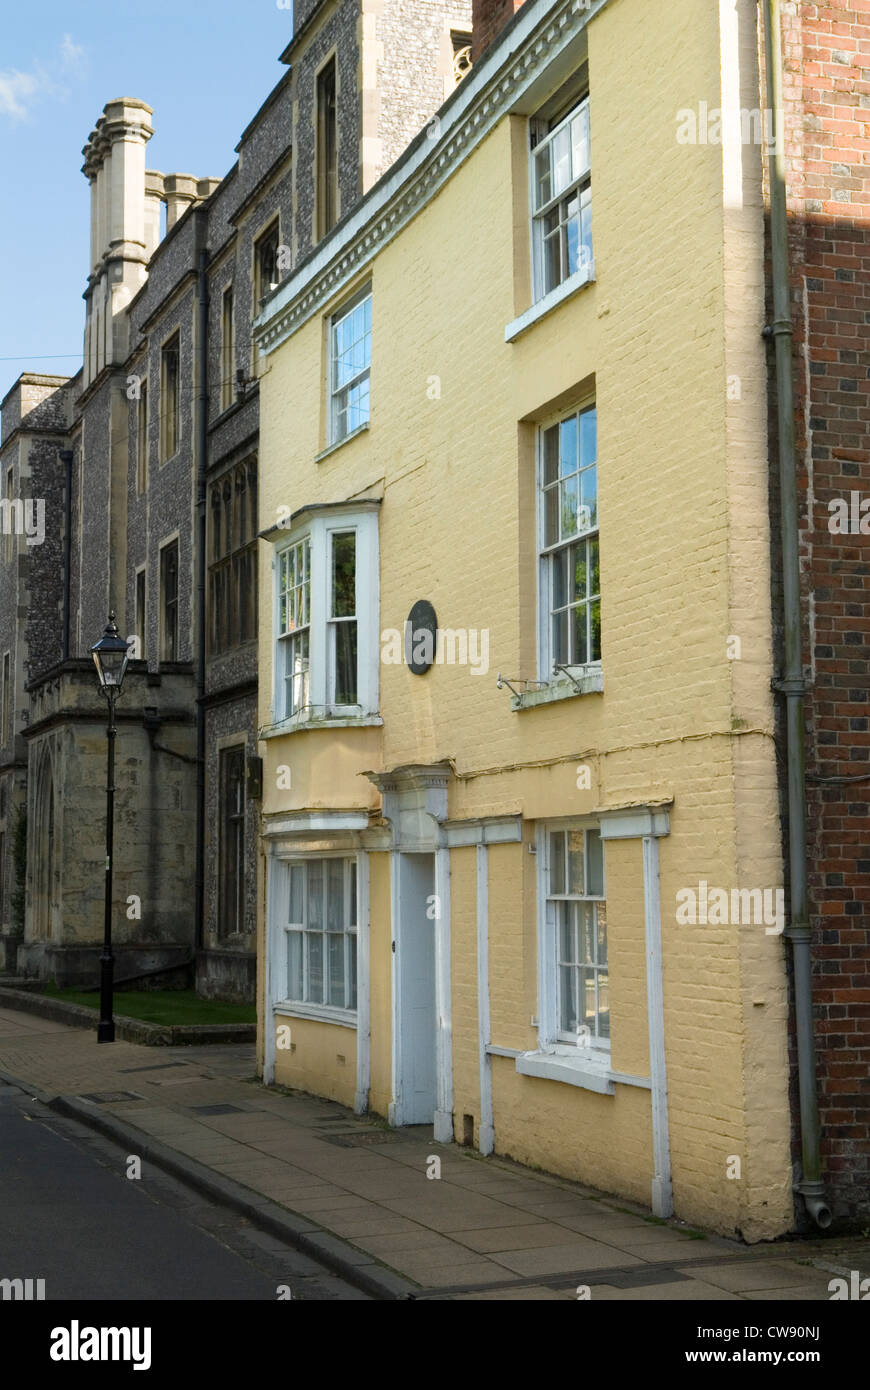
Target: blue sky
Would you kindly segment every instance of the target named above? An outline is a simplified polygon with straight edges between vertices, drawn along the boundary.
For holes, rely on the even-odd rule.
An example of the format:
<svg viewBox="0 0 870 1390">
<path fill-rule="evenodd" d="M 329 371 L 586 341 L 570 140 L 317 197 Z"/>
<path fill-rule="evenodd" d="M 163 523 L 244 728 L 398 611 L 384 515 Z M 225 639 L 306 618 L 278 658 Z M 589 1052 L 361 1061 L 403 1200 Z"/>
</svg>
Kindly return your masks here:
<svg viewBox="0 0 870 1390">
<path fill-rule="evenodd" d="M 148 168 L 222 177 L 235 161 L 234 148 L 242 131 L 286 69 L 277 61 L 292 33 L 292 11 L 271 0 L 77 0 L 31 2 L 4 6 L 0 37 L 0 174 L 3 180 L 0 223 L 0 399 L 23 370 L 72 375 L 80 365 L 89 246 L 89 190 L 81 169 L 81 151 L 106 101 L 122 96 L 139 97 L 153 107 L 155 135 L 147 147 Z"/>
</svg>

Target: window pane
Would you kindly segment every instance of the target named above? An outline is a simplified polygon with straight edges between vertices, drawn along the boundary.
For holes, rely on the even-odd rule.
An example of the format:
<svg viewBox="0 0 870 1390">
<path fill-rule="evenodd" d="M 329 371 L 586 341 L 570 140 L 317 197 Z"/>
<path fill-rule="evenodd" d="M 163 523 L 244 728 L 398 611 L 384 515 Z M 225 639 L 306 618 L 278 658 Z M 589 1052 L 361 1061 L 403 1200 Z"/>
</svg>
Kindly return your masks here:
<svg viewBox="0 0 870 1390">
<path fill-rule="evenodd" d="M 609 990 L 609 977 L 607 971 L 599 971 L 598 978 L 598 1005 L 599 1009 L 598 1032 L 600 1038 L 610 1039 Z"/>
<path fill-rule="evenodd" d="M 561 238 L 558 208 L 543 218 L 544 239 L 543 246 L 544 272 L 544 288 L 547 293 L 561 283 L 562 278 L 561 267 Z"/>
<path fill-rule="evenodd" d="M 571 121 L 572 165 L 572 173 L 575 180 L 588 170 L 590 161 L 589 156 L 589 108 L 587 104 Z"/>
<path fill-rule="evenodd" d="M 580 967 L 577 973 L 578 977 L 578 1004 L 579 1024 L 588 1027 L 591 1033 L 595 1033 L 595 970 Z"/>
<path fill-rule="evenodd" d="M 331 1005 L 343 1008 L 345 1004 L 344 969 L 345 940 L 343 934 L 336 933 L 328 936 L 328 993 L 327 1002 Z"/>
<path fill-rule="evenodd" d="M 561 901 L 558 905 L 559 926 L 560 930 L 559 939 L 559 958 L 561 964 L 568 964 L 576 961 L 576 936 L 573 912 L 573 904 Z"/>
<path fill-rule="evenodd" d="M 369 378 L 367 376 L 348 390 L 346 411 L 348 432 L 358 428 L 369 421 Z"/>
<path fill-rule="evenodd" d="M 357 680 L 357 624 L 354 620 L 334 624 L 335 687 L 334 702 L 339 705 L 356 705 L 358 701 Z"/>
<path fill-rule="evenodd" d="M 569 419 L 562 421 L 559 428 L 560 472 L 562 478 L 577 471 L 579 465 L 578 456 L 578 421 L 576 416 L 571 416 Z"/>
<path fill-rule="evenodd" d="M 300 864 L 290 865 L 290 881 L 289 922 L 298 925 L 302 925 L 304 920 L 303 911 L 304 865 Z"/>
<path fill-rule="evenodd" d="M 329 932 L 341 932 L 344 927 L 344 861 L 340 859 L 328 859 L 327 864 L 327 914 L 326 927 Z"/>
<path fill-rule="evenodd" d="M 553 181 L 552 192 L 554 197 L 571 183 L 571 139 L 569 127 L 565 126 L 556 134 L 551 142 L 553 168 L 552 173 Z"/>
<path fill-rule="evenodd" d="M 567 838 L 568 844 L 568 885 L 567 892 L 573 895 L 581 896 L 585 893 L 584 850 L 584 831 L 579 830 L 568 832 Z"/>
<path fill-rule="evenodd" d="M 575 966 L 560 966 L 559 973 L 560 1001 L 560 1029 L 565 1032 L 577 1032 L 576 973 Z"/>
<path fill-rule="evenodd" d="M 569 586 L 569 567 L 572 547 L 565 547 L 554 554 L 551 561 L 553 578 L 552 603 L 554 610 L 564 607 L 571 602 L 574 593 Z"/>
<path fill-rule="evenodd" d="M 308 958 L 308 1001 L 318 1003 L 324 1002 L 323 995 L 323 937 L 319 934 L 307 932 L 305 936 Z"/>
<path fill-rule="evenodd" d="M 287 933 L 287 998 L 294 1000 L 302 1001 L 303 995 L 302 946 L 303 935 L 301 932 L 292 931 Z"/>
<path fill-rule="evenodd" d="M 554 614 L 552 624 L 552 659 L 554 665 L 566 665 L 571 664 L 571 655 L 569 649 L 569 624 L 570 610 L 564 610 L 560 613 Z"/>
<path fill-rule="evenodd" d="M 356 594 L 355 590 L 356 578 L 356 534 L 352 532 L 333 537 L 332 611 L 331 617 L 351 617 L 355 615 L 356 607 Z"/>
<path fill-rule="evenodd" d="M 550 876 L 550 895 L 565 894 L 565 834 L 561 831 L 550 832 L 550 860 L 549 864 Z"/>
<path fill-rule="evenodd" d="M 535 153 L 535 164 L 536 208 L 540 208 L 548 202 L 552 195 L 551 189 L 552 185 L 550 171 L 550 145 L 548 144 Z"/>
<path fill-rule="evenodd" d="M 589 659 L 596 662 L 601 660 L 601 610 L 600 599 L 595 599 L 589 606 L 590 628 L 590 646 Z"/>
<path fill-rule="evenodd" d="M 358 922 L 357 891 L 357 863 L 353 859 L 350 864 L 350 887 L 349 920 L 348 925 L 356 926 Z"/>
<path fill-rule="evenodd" d="M 307 706 L 309 701 L 308 649 L 308 634 L 306 630 L 291 638 L 284 639 L 285 661 L 286 717 Z"/>
<path fill-rule="evenodd" d="M 597 501 L 597 468 L 593 466 L 584 471 L 581 475 L 581 503 L 580 530 L 596 529 L 598 524 Z"/>
<path fill-rule="evenodd" d="M 584 964 L 595 965 L 596 935 L 595 910 L 593 903 L 577 904 L 580 916 L 580 959 Z"/>
<path fill-rule="evenodd" d="M 570 548 L 565 554 L 570 554 L 572 559 L 572 579 L 571 600 L 575 602 L 587 598 L 588 573 L 587 560 L 588 552 L 586 543 L 582 542 Z"/>
<path fill-rule="evenodd" d="M 603 860 L 603 846 L 599 830 L 589 830 L 586 837 L 587 861 L 587 891 L 590 896 L 596 896 L 603 895 L 604 889 Z"/>
<path fill-rule="evenodd" d="M 588 637 L 588 606 L 584 603 L 573 610 L 573 641 L 572 664 L 579 665 L 587 664 L 590 659 Z"/>
<path fill-rule="evenodd" d="M 583 467 L 597 460 L 597 412 L 595 408 L 582 412 L 579 419 L 580 433 L 581 461 Z"/>
<path fill-rule="evenodd" d="M 588 543 L 589 563 L 589 595 L 597 597 L 600 593 L 600 575 L 599 544 L 597 539 L 593 539 Z"/>
<path fill-rule="evenodd" d="M 559 485 L 554 485 L 544 493 L 545 519 L 545 532 L 544 543 L 549 546 L 559 541 Z"/>
<path fill-rule="evenodd" d="M 555 425 L 543 432 L 544 485 L 555 482 L 558 476 L 559 464 L 559 427 Z"/>
<path fill-rule="evenodd" d="M 565 253 L 566 257 L 565 272 L 566 276 L 579 271 L 584 263 L 583 258 L 582 230 L 580 216 L 580 203 L 579 196 L 574 196 L 565 205 Z"/>
<path fill-rule="evenodd" d="M 561 504 L 560 508 L 561 520 L 561 536 L 565 538 L 575 535 L 578 530 L 578 511 L 580 496 L 579 478 L 575 475 L 564 480 L 559 486 Z"/>
<path fill-rule="evenodd" d="M 599 966 L 606 965 L 607 961 L 607 933 L 605 904 L 602 902 L 595 905 L 596 911 L 597 951 L 597 958 Z"/>
<path fill-rule="evenodd" d="M 333 345 L 334 356 L 333 365 L 333 390 L 337 390 L 369 366 L 371 347 L 371 297 L 344 317 L 334 326 Z"/>
<path fill-rule="evenodd" d="M 310 860 L 308 864 L 308 886 L 307 925 L 310 930 L 319 931 L 323 929 L 324 864 L 322 860 Z"/>
</svg>

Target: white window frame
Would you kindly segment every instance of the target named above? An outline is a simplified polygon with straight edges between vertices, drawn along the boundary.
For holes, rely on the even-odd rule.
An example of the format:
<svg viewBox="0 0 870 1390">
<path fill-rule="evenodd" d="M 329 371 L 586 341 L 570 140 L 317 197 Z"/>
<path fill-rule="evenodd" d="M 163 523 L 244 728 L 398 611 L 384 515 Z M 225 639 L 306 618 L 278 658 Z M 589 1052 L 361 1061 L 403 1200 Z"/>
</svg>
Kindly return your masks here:
<svg viewBox="0 0 870 1390">
<path fill-rule="evenodd" d="M 536 448 L 536 503 L 538 587 L 538 677 L 540 682 L 551 682 L 561 679 L 562 672 L 555 672 L 552 634 L 553 556 L 568 545 L 593 540 L 599 541 L 599 583 L 600 587 L 600 536 L 599 515 L 595 516 L 594 523 L 566 540 L 547 544 L 546 539 L 544 451 L 544 437 L 547 430 L 573 417 L 578 418 L 589 410 L 596 410 L 596 471 L 598 467 L 597 432 L 597 407 L 595 399 L 589 399 L 544 421 L 537 427 Z M 579 679 L 601 673 L 603 660 L 599 659 L 581 664 L 565 664 L 565 674 L 570 678 Z M 596 504 L 599 497 L 599 487 L 596 479 Z"/>
<path fill-rule="evenodd" d="M 276 676 L 276 708 L 281 718 L 296 718 L 310 706 L 311 580 L 311 542 L 309 534 L 303 534 L 279 551 L 276 557 L 276 641 L 275 654 Z M 281 623 L 281 611 L 284 595 L 300 588 L 305 595 L 307 587 L 308 601 L 302 601 L 304 622 L 299 622 L 292 630 Z M 283 560 L 294 552 L 297 556 L 295 566 L 300 568 L 302 582 L 285 588 L 282 582 Z M 299 663 L 293 677 L 287 675 L 291 651 L 295 654 L 293 660 Z M 307 657 L 300 659 L 296 649 L 303 640 L 307 641 Z M 293 710 L 288 712 L 291 702 L 287 692 L 292 682 L 293 689 Z"/>
<path fill-rule="evenodd" d="M 370 380 L 371 374 L 371 341 L 367 365 L 349 381 L 337 388 L 335 381 L 336 343 L 336 332 L 340 324 L 365 304 L 372 301 L 372 286 L 368 283 L 330 316 L 328 322 L 328 441 L 330 445 L 338 444 L 369 424 L 371 413 Z M 351 429 L 339 430 L 339 411 L 337 403 L 339 395 L 364 381 L 369 381 L 369 404 L 367 418 Z"/>
<path fill-rule="evenodd" d="M 541 1053 L 575 1062 L 582 1067 L 610 1069 L 611 1038 L 594 1038 L 589 1044 L 583 1040 L 567 1041 L 560 1027 L 558 972 L 559 947 L 557 915 L 551 906 L 555 900 L 550 893 L 550 833 L 557 831 L 600 831 L 600 824 L 592 818 L 571 818 L 537 823 L 536 830 L 538 948 L 538 1025 L 539 1049 Z M 606 841 L 602 838 L 603 895 L 591 895 L 581 900 L 607 903 Z"/>
<path fill-rule="evenodd" d="M 546 123 L 541 117 L 530 120 L 529 159 L 530 234 L 532 268 L 533 304 L 573 282 L 582 283 L 594 276 L 594 244 L 590 235 L 589 244 L 592 252 L 587 258 L 581 258 L 579 269 L 562 276 L 558 282 L 547 289 L 545 282 L 544 237 L 544 218 L 577 191 L 581 200 L 581 231 L 584 194 L 588 195 L 585 203 L 591 208 L 591 144 L 589 118 L 590 100 L 588 93 L 579 99 L 551 131 L 546 131 Z M 537 189 L 536 170 L 537 158 L 545 147 L 552 145 L 559 136 L 581 112 L 585 113 L 587 125 L 587 140 L 588 162 L 582 170 L 576 171 L 570 183 L 541 207 L 536 207 Z"/>
<path fill-rule="evenodd" d="M 379 567 L 378 518 L 375 510 L 348 509 L 330 509 L 328 515 L 310 514 L 276 543 L 273 564 L 273 726 L 291 729 L 323 720 L 353 720 L 377 716 L 380 654 L 379 635 Z M 281 556 L 307 538 L 309 547 L 310 602 L 308 616 L 309 645 L 308 705 L 288 715 L 286 711 L 283 646 L 285 637 L 280 624 Z M 331 619 L 331 562 L 334 537 L 352 530 L 356 535 L 357 704 L 341 705 L 332 698 L 335 674 L 331 636 L 335 624 Z"/>
<path fill-rule="evenodd" d="M 273 1007 L 275 1013 L 314 1018 L 356 1026 L 359 1012 L 361 922 L 366 920 L 367 905 L 363 900 L 365 883 L 359 854 L 338 851 L 327 853 L 308 853 L 300 852 L 282 856 L 276 862 L 280 876 L 276 898 L 277 913 L 275 942 L 276 950 L 275 963 L 279 972 Z M 352 1008 L 303 999 L 295 999 L 289 996 L 289 939 L 292 934 L 302 934 L 303 994 L 307 993 L 307 953 L 304 946 L 305 935 L 311 931 L 307 924 L 307 900 L 304 905 L 303 924 L 290 924 L 289 917 L 291 902 L 291 871 L 294 866 L 305 865 L 316 860 L 324 863 L 324 876 L 328 873 L 326 861 L 333 860 L 343 861 L 345 896 L 349 890 L 351 864 L 356 867 L 356 923 L 343 925 L 341 933 L 344 940 L 345 980 L 345 998 L 347 990 L 351 938 L 356 940 L 356 1007 Z M 328 985 L 328 950 L 324 950 L 322 963 L 324 984 Z M 307 899 L 307 869 L 305 870 L 303 893 Z M 321 935 L 328 939 L 324 915 Z"/>
</svg>

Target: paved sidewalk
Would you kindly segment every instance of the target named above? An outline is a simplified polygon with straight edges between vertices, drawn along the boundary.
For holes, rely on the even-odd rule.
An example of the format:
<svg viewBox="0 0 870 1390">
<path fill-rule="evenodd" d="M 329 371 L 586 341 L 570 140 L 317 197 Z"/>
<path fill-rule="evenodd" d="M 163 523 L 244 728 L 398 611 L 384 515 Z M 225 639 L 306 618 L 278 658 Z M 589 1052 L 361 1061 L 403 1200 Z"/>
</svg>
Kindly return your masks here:
<svg viewBox="0 0 870 1390">
<path fill-rule="evenodd" d="M 575 1300 L 584 1285 L 593 1300 L 829 1300 L 828 1283 L 836 1272 L 870 1272 L 870 1242 L 820 1239 L 752 1247 L 658 1222 L 643 1210 L 570 1182 L 541 1175 L 499 1158 L 484 1159 L 462 1148 L 435 1144 L 426 1128 L 397 1131 L 330 1102 L 264 1088 L 255 1080 L 254 1049 L 246 1044 L 162 1050 L 124 1042 L 99 1047 L 93 1034 L 16 1011 L 0 1010 L 0 1074 L 114 1128 L 123 1142 L 171 1154 L 195 1182 L 197 1172 L 214 1174 L 224 1195 L 264 1214 L 281 1208 L 300 1233 L 351 1276 L 383 1281 L 383 1296 L 477 1300 Z M 427 1178 L 431 1155 L 440 1159 L 441 1179 Z"/>
</svg>

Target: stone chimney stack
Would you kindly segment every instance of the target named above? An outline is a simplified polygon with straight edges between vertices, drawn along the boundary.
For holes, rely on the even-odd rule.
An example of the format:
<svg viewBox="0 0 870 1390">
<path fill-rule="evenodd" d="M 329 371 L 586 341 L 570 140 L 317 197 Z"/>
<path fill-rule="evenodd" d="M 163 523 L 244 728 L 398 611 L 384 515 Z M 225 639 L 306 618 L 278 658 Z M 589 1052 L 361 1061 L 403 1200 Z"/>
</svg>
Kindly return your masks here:
<svg viewBox="0 0 870 1390">
<path fill-rule="evenodd" d="M 149 262 L 161 240 L 161 211 L 165 198 L 165 178 L 161 172 L 154 170 L 146 170 L 145 177 L 145 237 L 146 255 Z"/>
<path fill-rule="evenodd" d="M 187 210 L 189 206 L 198 200 L 198 180 L 196 176 L 182 173 L 167 174 L 164 181 L 166 208 L 167 206 L 166 227 L 167 233 Z"/>
<path fill-rule="evenodd" d="M 87 311 L 85 335 L 84 387 L 88 386 L 106 365 L 121 363 L 129 350 L 124 309 L 146 279 L 149 251 L 146 230 L 146 195 L 145 146 L 153 134 L 150 107 L 137 99 L 123 98 L 108 103 L 84 149 L 83 171 L 91 184 L 91 267 L 86 295 Z"/>
<path fill-rule="evenodd" d="M 522 5 L 524 0 L 473 0 L 472 9 L 472 62 L 477 63 L 481 57 Z"/>
</svg>

